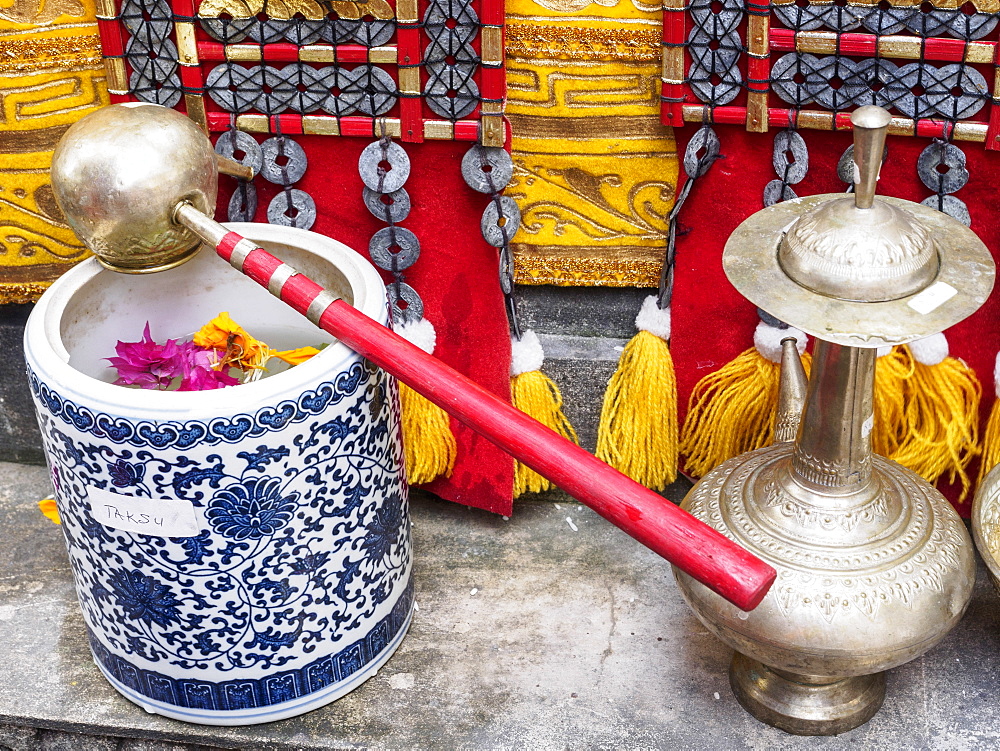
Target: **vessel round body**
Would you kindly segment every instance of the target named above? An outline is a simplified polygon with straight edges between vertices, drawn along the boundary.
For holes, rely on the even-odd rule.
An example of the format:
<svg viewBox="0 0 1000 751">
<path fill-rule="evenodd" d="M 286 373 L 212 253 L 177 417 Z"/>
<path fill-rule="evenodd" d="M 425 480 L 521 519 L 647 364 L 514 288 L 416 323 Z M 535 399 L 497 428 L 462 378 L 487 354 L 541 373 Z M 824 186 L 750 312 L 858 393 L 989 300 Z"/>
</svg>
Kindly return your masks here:
<svg viewBox="0 0 1000 751">
<path fill-rule="evenodd" d="M 122 275 L 101 268 L 93 258 L 68 272 L 40 299 L 25 328 L 25 349 L 30 381 L 77 590 L 95 662 L 116 689 L 147 710 L 190 722 L 224 725 L 261 723 L 297 715 L 332 701 L 371 677 L 399 645 L 410 621 L 412 597 L 409 527 L 395 382 L 206 250 L 184 265 L 153 275 Z M 156 341 L 187 337 L 222 311 L 275 349 L 329 343 L 316 357 L 292 369 L 254 382 L 210 392 L 142 391 L 113 385 L 114 371 L 107 367 L 117 340 L 138 341 L 148 320 Z M 377 320 L 387 321 L 384 288 L 375 269 L 341 243 L 305 231 L 264 225 L 230 225 Z"/>
<path fill-rule="evenodd" d="M 823 677 L 861 676 L 882 671 L 910 661 L 935 645 L 960 620 L 971 596 L 975 570 L 971 542 L 962 520 L 939 492 L 911 472 L 879 456 L 872 456 L 873 472 L 881 488 L 868 505 L 839 512 L 833 503 L 824 508 L 793 497 L 782 482 L 792 459 L 793 443 L 769 446 L 725 462 L 698 481 L 681 506 L 777 568 L 777 580 L 759 607 L 748 614 L 729 604 L 675 569 L 682 593 L 701 621 L 732 648 L 770 667 L 800 675 Z M 870 538 L 862 531 L 874 527 L 882 531 Z"/>
</svg>

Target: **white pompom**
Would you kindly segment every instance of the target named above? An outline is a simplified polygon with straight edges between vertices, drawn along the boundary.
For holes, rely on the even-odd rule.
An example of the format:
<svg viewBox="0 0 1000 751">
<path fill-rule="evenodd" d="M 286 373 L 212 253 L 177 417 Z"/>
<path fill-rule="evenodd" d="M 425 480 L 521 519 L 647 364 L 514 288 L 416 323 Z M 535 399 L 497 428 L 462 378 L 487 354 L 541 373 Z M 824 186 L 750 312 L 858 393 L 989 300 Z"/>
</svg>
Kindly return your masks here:
<svg viewBox="0 0 1000 751">
<path fill-rule="evenodd" d="M 796 348 L 801 356 L 804 352 L 808 343 L 808 336 L 803 332 L 793 327 L 782 329 L 768 325 L 762 321 L 758 325 L 754 333 L 754 344 L 759 353 L 766 359 L 775 363 L 779 363 L 781 358 L 781 341 L 787 338 L 796 338 Z"/>
<path fill-rule="evenodd" d="M 886 345 L 877 348 L 876 353 L 877 358 L 885 357 L 891 354 L 893 350 L 893 345 Z"/>
<path fill-rule="evenodd" d="M 638 330 L 651 333 L 668 342 L 671 335 L 671 317 L 669 307 L 661 310 L 657 304 L 657 299 L 655 295 L 651 295 L 644 298 L 640 311 L 635 320 L 635 324 Z"/>
<path fill-rule="evenodd" d="M 395 332 L 408 341 L 429 354 L 432 354 L 436 345 L 436 331 L 430 321 L 425 318 L 422 318 L 415 322 L 405 323 L 394 326 Z"/>
<path fill-rule="evenodd" d="M 522 333 L 522 337 L 519 341 L 515 337 L 511 338 L 512 355 L 511 372 L 512 377 L 528 372 L 540 370 L 544 359 L 544 352 L 537 336 L 533 330 L 527 330 Z"/>
<path fill-rule="evenodd" d="M 949 356 L 949 346 L 946 337 L 942 332 L 909 343 L 910 349 L 916 361 L 927 366 L 937 365 Z"/>
<path fill-rule="evenodd" d="M 995 363 L 994 374 L 995 388 L 998 399 L 1000 399 L 1000 352 L 998 352 L 997 358 Z"/>
</svg>

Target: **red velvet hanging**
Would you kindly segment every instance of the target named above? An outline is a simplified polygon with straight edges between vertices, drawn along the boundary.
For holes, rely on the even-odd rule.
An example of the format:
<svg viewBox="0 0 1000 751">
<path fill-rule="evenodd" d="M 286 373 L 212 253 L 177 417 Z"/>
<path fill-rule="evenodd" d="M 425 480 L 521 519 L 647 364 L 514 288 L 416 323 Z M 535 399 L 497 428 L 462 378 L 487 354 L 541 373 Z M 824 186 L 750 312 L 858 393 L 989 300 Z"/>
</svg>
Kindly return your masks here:
<svg viewBox="0 0 1000 751">
<path fill-rule="evenodd" d="M 754 306 L 736 292 L 726 278 L 721 265 L 722 250 L 730 234 L 743 220 L 763 207 L 762 194 L 765 185 L 775 177 L 771 160 L 774 131 L 770 134 L 752 134 L 737 126 L 714 126 L 721 141 L 721 157 L 695 186 L 679 217 L 671 347 L 677 372 L 680 412 L 683 421 L 692 388 L 706 374 L 720 367 L 752 344 L 753 331 L 758 319 Z M 981 409 L 983 424 L 993 402 L 993 363 L 1000 344 L 1000 295 L 994 294 L 976 314 L 946 332 L 953 356 L 962 358 L 975 370 L 985 389 Z M 1000 218 L 996 210 L 996 182 L 1000 172 L 1000 154 L 985 151 L 982 144 L 955 142 L 966 155 L 970 181 L 954 195 L 966 203 L 972 217 L 972 227 L 996 257 L 1000 259 Z M 836 163 L 853 138 L 849 132 L 832 133 L 801 130 L 809 151 L 809 170 L 804 180 L 793 188 L 801 196 L 843 191 L 846 186 L 837 178 Z M 917 176 L 916 163 L 920 152 L 931 142 L 925 138 L 888 137 L 889 157 L 882 171 L 878 193 L 919 202 L 931 194 Z M 676 130 L 679 154 L 698 126 L 692 125 Z M 969 516 L 971 497 L 958 507 L 961 514 Z M 954 504 L 957 488 L 941 487 Z"/>
<path fill-rule="evenodd" d="M 400 225 L 415 232 L 421 243 L 421 255 L 415 265 L 405 271 L 406 281 L 418 291 L 425 304 L 425 316 L 437 330 L 436 356 L 509 402 L 510 347 L 507 323 L 497 277 L 498 267 L 497 250 L 483 241 L 478 224 L 488 198 L 465 185 L 460 170 L 461 159 L 471 144 L 451 141 L 427 141 L 421 144 L 403 144 L 411 161 L 411 173 L 405 187 L 412 201 L 411 215 Z M 312 230 L 339 240 L 367 257 L 370 236 L 386 225 L 367 211 L 361 199 L 363 185 L 357 169 L 359 154 L 374 138 L 345 138 L 318 136 L 294 136 L 306 152 L 309 165 L 303 178 L 293 186 L 312 195 L 317 207 L 317 218 Z M 512 511 L 513 459 L 482 438 L 452 419 L 452 427 L 459 447 L 453 477 L 432 482 L 427 488 L 445 499 L 507 515 Z M 256 220 L 266 222 L 266 207 L 281 188 L 257 177 L 259 205 Z M 218 219 L 225 221 L 225 208 L 236 183 L 232 179 L 221 180 Z"/>
</svg>

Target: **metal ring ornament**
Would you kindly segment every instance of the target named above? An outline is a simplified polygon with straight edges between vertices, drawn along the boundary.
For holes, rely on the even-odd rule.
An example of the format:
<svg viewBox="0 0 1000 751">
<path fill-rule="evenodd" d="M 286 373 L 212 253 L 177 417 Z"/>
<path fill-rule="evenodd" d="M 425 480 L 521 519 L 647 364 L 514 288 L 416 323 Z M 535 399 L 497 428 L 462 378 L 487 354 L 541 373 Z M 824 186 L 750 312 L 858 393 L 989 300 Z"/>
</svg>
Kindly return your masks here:
<svg viewBox="0 0 1000 751">
<path fill-rule="evenodd" d="M 803 106 L 813 102 L 821 85 L 826 85 L 826 81 L 818 81 L 813 73 L 819 64 L 818 58 L 809 54 L 789 53 L 779 58 L 771 68 L 771 88 L 777 96 L 786 102 L 795 106 Z M 795 79 L 797 74 L 804 80 L 798 83 Z"/>
<path fill-rule="evenodd" d="M 346 100 L 343 95 L 344 90 L 353 87 L 357 87 L 357 80 L 362 72 L 355 73 L 355 71 L 337 67 L 325 69 L 327 71 L 324 84 L 328 94 L 321 104 L 323 111 L 336 116 L 346 116 L 356 111 L 357 107 L 351 103 L 356 101 L 353 96 Z"/>
<path fill-rule="evenodd" d="M 686 175 L 692 179 L 700 178 L 708 171 L 720 153 L 720 143 L 717 135 L 711 127 L 701 127 L 694 134 L 689 141 L 683 157 L 683 164 Z"/>
<path fill-rule="evenodd" d="M 325 41 L 332 44 L 343 44 L 351 40 L 359 25 L 360 21 L 349 19 L 335 19 L 328 16 L 322 23 L 320 37 Z"/>
<path fill-rule="evenodd" d="M 476 144 L 466 152 L 462 159 L 461 166 L 461 171 L 466 184 L 473 189 L 484 194 L 491 194 L 503 190 L 508 184 L 513 174 L 513 162 L 511 156 L 505 149 L 498 147 L 486 147 Z"/>
<path fill-rule="evenodd" d="M 979 12 L 967 15 L 963 12 L 957 12 L 953 18 L 947 31 L 949 35 L 961 39 L 978 40 L 990 34 L 997 27 L 999 14 Z"/>
<path fill-rule="evenodd" d="M 131 35 L 135 36 L 143 30 L 146 24 L 157 21 L 166 22 L 172 25 L 173 19 L 173 13 L 168 2 L 164 0 L 122 0 L 119 10 L 118 15 Z"/>
<path fill-rule="evenodd" d="M 938 68 L 930 64 L 916 62 L 903 66 L 899 71 L 899 79 L 911 95 L 902 97 L 894 104 L 897 109 L 912 118 L 923 118 L 938 114 L 950 119 L 958 120 L 973 116 L 984 107 L 988 98 L 989 87 L 984 77 L 975 69 L 963 64 L 950 64 Z M 918 86 L 924 89 L 919 96 L 912 93 Z M 952 91 L 961 91 L 957 95 Z"/>
<path fill-rule="evenodd" d="M 261 144 L 262 158 L 262 165 L 259 173 L 268 181 L 283 186 L 289 186 L 299 181 L 305 173 L 308 163 L 305 151 L 296 141 L 284 136 L 275 136 L 266 140 Z M 277 160 L 283 156 L 286 160 L 285 165 L 280 165 Z"/>
<path fill-rule="evenodd" d="M 779 179 L 776 179 L 769 182 L 765 187 L 763 193 L 763 203 L 766 208 L 780 202 L 792 200 L 798 198 L 797 194 L 791 186 Z"/>
<path fill-rule="evenodd" d="M 815 101 L 824 108 L 836 111 L 840 111 L 855 105 L 871 102 L 873 94 L 872 89 L 858 72 L 856 64 L 847 57 L 831 56 L 817 59 L 817 65 L 811 73 L 810 83 L 815 90 Z"/>
<path fill-rule="evenodd" d="M 283 190 L 274 196 L 268 206 L 267 213 L 268 223 L 278 225 L 309 230 L 313 225 L 317 214 L 315 202 L 309 194 L 304 191 L 295 188 Z M 296 213 L 292 216 L 288 216 L 291 211 Z"/>
<path fill-rule="evenodd" d="M 772 5 L 772 10 L 784 26 L 797 31 L 807 31 L 819 29 L 824 25 L 824 19 L 827 6 L 810 3 L 804 6 L 800 6 L 794 3 Z"/>
<path fill-rule="evenodd" d="M 329 94 L 328 83 L 333 74 L 329 69 L 318 69 L 298 63 L 293 63 L 280 68 L 264 66 L 264 86 L 269 89 L 267 109 L 262 111 L 273 113 L 279 113 L 287 108 L 301 114 L 306 114 L 319 108 L 323 103 Z"/>
<path fill-rule="evenodd" d="M 736 31 L 745 15 L 745 5 L 739 0 L 722 0 L 718 12 L 713 9 L 714 0 L 693 0 L 688 6 L 688 12 L 696 29 L 702 29 L 711 36 L 720 37 Z"/>
<path fill-rule="evenodd" d="M 692 91 L 701 101 L 719 106 L 727 104 L 735 99 L 742 89 L 742 74 L 737 67 L 730 68 L 722 73 L 714 73 L 720 80 L 716 83 L 712 82 L 712 72 L 692 62 L 688 71 L 689 85 Z"/>
<path fill-rule="evenodd" d="M 402 227 L 388 226 L 377 231 L 372 237 L 369 244 L 369 254 L 372 262 L 381 268 L 393 272 L 402 271 L 412 266 L 418 259 L 420 252 L 420 245 L 417 236 L 411 231 Z"/>
<path fill-rule="evenodd" d="M 961 120 L 974 116 L 985 106 L 990 97 L 990 87 L 983 75 L 976 69 L 964 64 L 952 63 L 936 69 L 932 66 L 926 66 L 934 70 L 933 85 L 927 87 L 924 97 L 935 112 L 950 120 Z"/>
<path fill-rule="evenodd" d="M 410 161 L 404 149 L 393 141 L 386 144 L 384 155 L 382 145 L 378 140 L 367 145 L 359 157 L 359 173 L 364 184 L 370 189 L 384 193 L 391 193 L 402 188 L 410 174 Z M 386 170 L 379 166 L 383 160 L 387 162 L 390 168 Z"/>
<path fill-rule="evenodd" d="M 471 114 L 479 103 L 479 89 L 472 77 L 477 66 L 466 63 L 457 63 L 452 65 L 442 62 L 429 63 L 424 67 L 429 77 L 423 91 L 426 103 L 435 113 L 449 120 L 456 120 Z"/>
<path fill-rule="evenodd" d="M 311 44 L 319 40 L 322 35 L 323 29 L 327 22 L 323 20 L 311 20 L 298 17 L 295 17 L 286 22 L 286 27 L 283 34 L 284 39 L 289 42 L 299 46 Z"/>
<path fill-rule="evenodd" d="M 174 29 L 173 21 L 169 18 L 163 19 L 142 20 L 131 33 L 126 46 L 126 55 L 136 54 L 128 50 L 138 48 L 140 53 L 147 53 L 151 50 L 158 50 L 164 43 L 168 42 Z"/>
<path fill-rule="evenodd" d="M 475 58 L 475 54 L 470 45 L 478 35 L 480 26 L 479 19 L 471 5 L 470 0 L 435 0 L 429 4 L 423 19 L 424 29 L 430 39 L 423 56 L 425 62 L 442 62 L 449 56 L 454 57 L 461 62 L 472 62 Z M 455 22 L 453 26 L 447 26 L 449 21 Z"/>
<path fill-rule="evenodd" d="M 445 28 L 446 33 L 431 38 L 423 53 L 423 59 L 425 63 L 444 63 L 450 56 L 459 63 L 478 65 L 479 59 L 474 49 L 470 43 L 463 41 L 465 36 L 454 33 L 456 30 Z M 470 35 L 474 39 L 479 30 L 478 29 Z"/>
<path fill-rule="evenodd" d="M 395 281 L 386 285 L 393 321 L 400 323 L 407 323 L 413 321 L 418 321 L 423 317 L 424 309 L 424 304 L 416 290 L 404 282 Z M 405 301 L 405 307 L 399 303 Z"/>
<path fill-rule="evenodd" d="M 370 21 L 360 20 L 352 33 L 352 37 L 357 43 L 367 47 L 374 47 L 384 45 L 392 39 L 397 26 L 393 20 L 374 19 Z"/>
<path fill-rule="evenodd" d="M 263 156 L 261 148 L 257 141 L 247 133 L 233 128 L 222 133 L 217 140 L 214 148 L 217 153 L 242 165 L 250 167 L 255 176 L 261 171 Z M 241 151 L 243 156 L 238 159 L 234 155 Z"/>
<path fill-rule="evenodd" d="M 782 182 L 791 185 L 797 184 L 805 178 L 809 166 L 808 151 L 805 141 L 799 133 L 788 129 L 780 131 L 775 137 L 772 158 L 772 166 Z M 793 156 L 790 162 L 788 158 L 789 153 Z"/>
<path fill-rule="evenodd" d="M 908 30 L 921 37 L 939 37 L 951 30 L 953 22 L 957 14 L 965 15 L 958 9 L 930 9 L 925 11 L 923 5 L 915 7 L 905 26 Z"/>
<path fill-rule="evenodd" d="M 515 234 L 520 224 L 521 216 L 520 211 L 515 201 L 507 196 L 497 196 L 488 203 L 483 213 L 480 226 L 481 232 L 486 242 L 495 247 L 504 247 Z"/>
<path fill-rule="evenodd" d="M 742 44 L 737 34 L 728 34 L 723 37 L 716 38 L 700 30 L 694 29 L 689 36 L 688 49 L 692 61 L 700 67 L 712 73 L 719 74 L 736 65 L 743 51 Z M 710 44 L 715 41 L 719 42 L 717 49 L 711 49 Z"/>
<path fill-rule="evenodd" d="M 396 102 L 396 85 L 391 76 L 381 68 L 366 64 L 349 71 L 345 69 L 338 70 L 337 85 L 341 92 L 337 100 L 343 114 L 344 110 L 351 111 L 355 110 L 372 117 L 381 115 L 389 111 Z M 327 112 L 331 103 L 328 99 L 323 106 Z"/>
<path fill-rule="evenodd" d="M 856 95 L 854 103 L 860 105 L 873 103 L 887 109 L 896 107 L 896 102 L 914 96 L 900 78 L 898 66 L 888 60 L 869 58 L 855 63 L 855 80 L 864 85 L 867 90 Z"/>
<path fill-rule="evenodd" d="M 258 196 L 256 187 L 252 182 L 241 181 L 230 198 L 227 209 L 227 221 L 234 222 L 253 222 L 258 208 Z"/>
<path fill-rule="evenodd" d="M 143 74 L 164 79 L 175 74 L 178 66 L 178 52 L 176 46 L 169 40 L 157 42 L 152 47 L 143 38 L 143 34 L 130 38 L 126 45 L 125 54 L 134 71 L 141 70 Z"/>
<path fill-rule="evenodd" d="M 971 227 L 971 217 L 967 205 L 960 199 L 952 195 L 946 194 L 928 196 L 920 204 L 940 211 L 963 223 L 967 227 Z"/>
<path fill-rule="evenodd" d="M 514 267 L 512 255 L 508 245 L 500 246 L 499 261 L 499 271 L 498 276 L 501 290 L 504 295 L 509 296 L 513 293 L 513 281 Z"/>
<path fill-rule="evenodd" d="M 861 26 L 871 9 L 865 6 L 832 4 L 826 6 L 822 16 L 823 25 L 833 30 L 841 33 L 853 31 Z"/>
<path fill-rule="evenodd" d="M 181 90 L 178 79 L 164 80 L 149 76 L 138 70 L 134 70 L 129 79 L 129 91 L 138 99 L 144 102 L 162 105 L 166 107 L 171 108 L 178 104 L 181 98 Z"/>
<path fill-rule="evenodd" d="M 252 40 L 261 44 L 272 44 L 281 41 L 284 37 L 287 21 L 268 18 L 264 20 L 255 18 L 254 21 L 247 30 L 247 34 Z"/>
<path fill-rule="evenodd" d="M 245 40 L 250 26 L 256 23 L 256 19 L 234 19 L 200 18 L 199 23 L 209 36 L 225 44 L 235 44 Z"/>
<path fill-rule="evenodd" d="M 213 101 L 225 111 L 238 114 L 253 109 L 256 103 L 257 95 L 256 88 L 252 82 L 261 80 L 260 65 L 249 68 L 222 63 L 210 70 L 205 81 L 205 89 Z"/>
<path fill-rule="evenodd" d="M 887 8 L 874 8 L 865 18 L 862 23 L 865 28 L 878 35 L 896 34 L 905 29 L 915 10 L 909 7 L 891 7 Z"/>
<path fill-rule="evenodd" d="M 936 142 L 927 146 L 920 154 L 917 161 L 917 173 L 924 185 L 929 189 L 939 194 L 953 193 L 961 189 L 968 183 L 970 175 L 966 167 L 966 157 L 963 151 L 953 144 Z M 942 167 L 947 168 L 941 172 Z"/>
<path fill-rule="evenodd" d="M 362 190 L 363 201 L 370 212 L 379 219 L 388 223 L 396 223 L 404 221 L 409 215 L 411 208 L 410 198 L 405 188 L 400 188 L 394 191 L 386 193 L 381 193 L 366 186 Z"/>
</svg>

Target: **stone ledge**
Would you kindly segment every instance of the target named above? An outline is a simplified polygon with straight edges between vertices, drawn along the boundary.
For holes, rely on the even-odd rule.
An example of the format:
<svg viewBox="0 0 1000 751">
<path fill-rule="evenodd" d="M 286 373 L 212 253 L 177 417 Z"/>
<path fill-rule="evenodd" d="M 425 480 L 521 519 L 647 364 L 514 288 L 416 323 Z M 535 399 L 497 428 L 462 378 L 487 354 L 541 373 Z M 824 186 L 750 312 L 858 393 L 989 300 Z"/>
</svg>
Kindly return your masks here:
<svg viewBox="0 0 1000 751">
<path fill-rule="evenodd" d="M 399 651 L 375 677 L 341 700 L 305 716 L 276 723 L 240 728 L 213 728 L 186 724 L 147 714 L 114 692 L 90 661 L 60 531 L 37 512 L 37 500 L 50 492 L 45 469 L 0 463 L 0 517 L 5 543 L 0 549 L 0 665 L 0 724 L 13 729 L 0 745 L 41 749 L 49 731 L 85 734 L 73 751 L 177 751 L 172 746 L 286 751 L 339 748 L 404 749 L 478 748 L 489 749 L 641 748 L 742 749 L 831 748 L 997 748 L 1000 741 L 1000 608 L 981 568 L 972 605 L 959 627 L 926 656 L 891 672 L 886 705 L 870 723 L 838 738 L 794 738 L 756 722 L 738 706 L 727 684 L 729 650 L 708 633 L 682 602 L 668 564 L 575 502 L 519 503 L 511 520 L 415 494 L 413 499 L 416 599 L 420 608 Z"/>
</svg>

